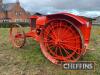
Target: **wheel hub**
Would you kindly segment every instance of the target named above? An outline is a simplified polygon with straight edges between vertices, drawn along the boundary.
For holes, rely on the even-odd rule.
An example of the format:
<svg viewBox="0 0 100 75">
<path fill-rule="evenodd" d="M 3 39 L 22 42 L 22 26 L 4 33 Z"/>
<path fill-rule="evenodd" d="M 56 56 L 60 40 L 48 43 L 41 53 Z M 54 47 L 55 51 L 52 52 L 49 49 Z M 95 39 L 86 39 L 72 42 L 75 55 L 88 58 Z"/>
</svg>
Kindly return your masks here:
<svg viewBox="0 0 100 75">
<path fill-rule="evenodd" d="M 55 41 L 55 45 L 59 45 L 61 41 L 59 40 L 61 39 L 56 39 Z"/>
</svg>

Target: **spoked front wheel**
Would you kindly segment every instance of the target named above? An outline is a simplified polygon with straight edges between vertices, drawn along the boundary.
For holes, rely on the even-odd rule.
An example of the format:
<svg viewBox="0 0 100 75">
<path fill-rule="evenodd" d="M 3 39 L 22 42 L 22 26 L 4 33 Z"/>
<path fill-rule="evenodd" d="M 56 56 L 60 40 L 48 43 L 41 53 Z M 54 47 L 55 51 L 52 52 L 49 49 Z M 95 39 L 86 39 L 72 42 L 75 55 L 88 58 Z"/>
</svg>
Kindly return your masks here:
<svg viewBox="0 0 100 75">
<path fill-rule="evenodd" d="M 67 20 L 59 19 L 57 20 L 53 20 L 47 23 L 44 28 L 41 34 L 42 38 L 40 43 L 41 49 L 43 53 L 46 57 L 48 59 L 52 62 L 56 64 L 58 64 L 60 62 L 74 62 L 78 60 L 81 56 L 83 51 L 84 45 L 83 38 L 80 31 L 74 24 Z"/>
<path fill-rule="evenodd" d="M 19 48 L 23 47 L 26 41 L 26 39 L 24 31 L 22 27 L 20 26 L 22 25 L 15 24 L 11 26 L 10 31 L 10 39 L 14 47 Z"/>
</svg>

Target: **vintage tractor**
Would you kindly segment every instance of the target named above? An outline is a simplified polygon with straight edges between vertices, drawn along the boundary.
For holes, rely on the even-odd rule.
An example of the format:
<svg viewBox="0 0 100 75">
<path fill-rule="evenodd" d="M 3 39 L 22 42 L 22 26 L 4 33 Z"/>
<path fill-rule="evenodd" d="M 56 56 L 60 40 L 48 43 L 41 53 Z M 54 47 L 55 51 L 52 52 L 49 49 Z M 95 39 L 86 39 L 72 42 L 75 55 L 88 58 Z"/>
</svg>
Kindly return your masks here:
<svg viewBox="0 0 100 75">
<path fill-rule="evenodd" d="M 25 43 L 27 37 L 32 37 L 32 38 L 40 43 L 41 50 L 45 57 L 51 61 L 53 63 L 58 64 L 64 62 L 75 62 L 81 57 L 85 54 L 86 50 L 86 49 L 88 46 L 89 40 L 90 38 L 91 24 L 88 20 L 82 17 L 67 13 L 59 13 L 55 14 L 40 16 L 31 16 L 30 19 L 30 31 L 26 33 L 24 32 L 22 27 L 20 25 L 16 24 L 11 26 L 10 33 L 10 38 L 12 43 L 14 47 L 21 48 Z"/>
</svg>

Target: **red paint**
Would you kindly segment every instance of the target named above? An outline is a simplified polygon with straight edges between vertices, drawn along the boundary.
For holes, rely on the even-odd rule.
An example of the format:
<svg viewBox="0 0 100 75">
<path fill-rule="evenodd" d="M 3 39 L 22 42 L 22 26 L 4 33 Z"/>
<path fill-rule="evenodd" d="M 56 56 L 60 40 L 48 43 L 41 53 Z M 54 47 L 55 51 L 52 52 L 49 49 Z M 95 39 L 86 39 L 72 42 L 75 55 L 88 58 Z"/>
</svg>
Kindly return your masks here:
<svg viewBox="0 0 100 75">
<path fill-rule="evenodd" d="M 74 15 L 67 13 L 57 13 L 59 14 L 55 14 L 43 16 L 31 16 L 30 20 L 31 22 L 30 27 L 30 31 L 27 33 L 25 33 L 25 37 L 31 37 L 40 43 L 41 49 L 41 50 L 47 59 L 48 59 L 52 62 L 56 64 L 58 64 L 60 62 L 75 62 L 84 54 L 87 47 L 88 47 L 90 36 L 91 26 L 92 26 L 90 22 L 89 24 L 89 21 L 84 18 Z M 33 23 L 32 19 L 36 19 L 34 23 Z M 35 22 L 35 26 L 34 24 Z"/>
</svg>

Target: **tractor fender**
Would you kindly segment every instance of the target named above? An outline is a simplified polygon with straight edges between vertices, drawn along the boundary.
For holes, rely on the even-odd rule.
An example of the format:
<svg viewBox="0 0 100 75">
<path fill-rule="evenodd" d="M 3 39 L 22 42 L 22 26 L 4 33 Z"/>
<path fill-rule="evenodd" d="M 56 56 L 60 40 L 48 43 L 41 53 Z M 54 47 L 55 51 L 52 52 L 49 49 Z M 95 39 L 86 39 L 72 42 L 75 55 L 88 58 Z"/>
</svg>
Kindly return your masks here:
<svg viewBox="0 0 100 75">
<path fill-rule="evenodd" d="M 47 15 L 47 18 L 54 19 L 58 18 L 62 19 L 66 19 L 72 21 L 74 24 L 76 21 L 82 25 L 86 25 L 88 21 L 88 20 L 82 17 L 68 13 L 57 13 L 59 14 L 55 14 Z"/>
</svg>

